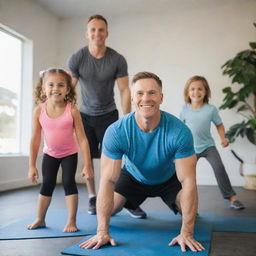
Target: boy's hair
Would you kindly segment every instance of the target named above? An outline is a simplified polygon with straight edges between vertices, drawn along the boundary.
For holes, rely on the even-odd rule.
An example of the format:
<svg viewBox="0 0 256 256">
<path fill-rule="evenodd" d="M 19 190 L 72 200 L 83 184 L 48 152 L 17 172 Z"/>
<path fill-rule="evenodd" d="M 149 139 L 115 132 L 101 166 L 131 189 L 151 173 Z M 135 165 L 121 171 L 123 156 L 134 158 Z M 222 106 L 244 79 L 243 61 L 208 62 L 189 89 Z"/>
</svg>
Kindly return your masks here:
<svg viewBox="0 0 256 256">
<path fill-rule="evenodd" d="M 62 69 L 52 68 L 49 69 L 44 71 L 41 71 L 40 73 L 40 77 L 35 89 L 35 103 L 37 104 L 45 102 L 47 100 L 46 96 L 43 92 L 42 86 L 43 86 L 44 79 L 50 74 L 60 74 L 65 78 L 67 85 L 67 87 L 69 91 L 65 98 L 65 101 L 74 104 L 76 104 L 76 94 L 75 89 L 72 85 L 72 79 L 71 74 Z"/>
<path fill-rule="evenodd" d="M 140 72 L 136 74 L 135 74 L 132 80 L 132 85 L 135 84 L 138 80 L 152 78 L 150 79 L 154 79 L 157 83 L 159 86 L 161 90 L 162 88 L 162 82 L 160 78 L 156 75 L 154 73 L 148 72 Z"/>
<path fill-rule="evenodd" d="M 108 27 L 108 23 L 106 19 L 101 15 L 97 14 L 90 16 L 87 23 L 88 24 L 91 20 L 96 19 L 104 21 L 107 27 Z"/>
<path fill-rule="evenodd" d="M 206 94 L 203 100 L 204 103 L 208 103 L 211 96 L 211 91 L 208 83 L 206 79 L 202 76 L 194 75 L 196 76 L 191 77 L 186 83 L 184 90 L 184 98 L 185 102 L 190 104 L 191 102 L 191 100 L 188 94 L 190 84 L 193 82 L 197 81 L 201 81 L 205 89 L 206 93 Z"/>
</svg>

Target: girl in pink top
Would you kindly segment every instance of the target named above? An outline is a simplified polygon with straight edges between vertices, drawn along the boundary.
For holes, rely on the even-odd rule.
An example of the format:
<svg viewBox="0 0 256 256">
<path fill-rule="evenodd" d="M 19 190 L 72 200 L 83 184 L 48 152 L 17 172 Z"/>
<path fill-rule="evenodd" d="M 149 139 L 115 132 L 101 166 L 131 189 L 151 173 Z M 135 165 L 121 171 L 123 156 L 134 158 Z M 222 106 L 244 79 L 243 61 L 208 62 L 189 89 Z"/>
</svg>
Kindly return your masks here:
<svg viewBox="0 0 256 256">
<path fill-rule="evenodd" d="M 41 103 L 35 109 L 33 119 L 33 130 L 30 147 L 29 171 L 28 176 L 32 183 L 37 183 L 39 175 L 36 165 L 36 161 L 41 141 L 41 132 L 44 136 L 44 154 L 42 164 L 42 184 L 38 200 L 37 219 L 26 228 L 31 229 L 46 226 L 45 219 L 46 213 L 51 201 L 53 191 L 55 187 L 58 170 L 61 164 L 62 170 L 62 180 L 65 192 L 68 214 L 67 223 L 62 232 L 77 232 L 76 217 L 78 201 L 78 193 L 75 181 L 75 177 L 77 166 L 77 154 L 78 150 L 77 141 L 81 149 L 84 161 L 84 167 L 81 174 L 89 180 L 93 178 L 93 174 L 91 164 L 90 152 L 88 142 L 84 132 L 83 126 L 79 112 L 76 106 L 76 94 L 71 82 L 71 76 L 65 71 L 61 69 L 50 69 L 40 73 L 40 79 L 35 92 L 36 103 Z"/>
</svg>

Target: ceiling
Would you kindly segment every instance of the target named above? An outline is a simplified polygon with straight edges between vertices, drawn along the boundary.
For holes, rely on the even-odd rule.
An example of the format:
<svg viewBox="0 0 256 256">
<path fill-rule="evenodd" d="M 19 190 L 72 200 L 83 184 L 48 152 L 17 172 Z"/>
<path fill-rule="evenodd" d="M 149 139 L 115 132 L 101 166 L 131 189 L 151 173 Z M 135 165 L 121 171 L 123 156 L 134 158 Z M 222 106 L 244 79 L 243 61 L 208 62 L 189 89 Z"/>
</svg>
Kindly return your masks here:
<svg viewBox="0 0 256 256">
<path fill-rule="evenodd" d="M 43 6 L 49 10 L 58 17 L 63 18 L 79 17 L 86 16 L 94 14 L 101 14 L 108 17 L 111 16 L 119 16 L 137 13 L 135 14 L 145 13 L 149 14 L 158 13 L 164 12 L 174 8 L 194 8 L 201 7 L 206 4 L 208 5 L 215 5 L 222 2 L 223 0 L 217 0 L 213 1 L 209 0 L 33 0 Z M 234 1 L 232 0 L 224 0 L 226 1 Z"/>
<path fill-rule="evenodd" d="M 115 15 L 123 15 L 130 12 L 136 12 L 136 13 L 147 10 L 147 12 L 156 11 L 161 8 L 166 5 L 169 0 L 34 0 L 49 10 L 56 15 L 62 18 L 79 17 L 86 15 L 96 14 L 100 14 L 108 16 Z M 155 7 L 158 6 L 158 8 Z"/>
</svg>

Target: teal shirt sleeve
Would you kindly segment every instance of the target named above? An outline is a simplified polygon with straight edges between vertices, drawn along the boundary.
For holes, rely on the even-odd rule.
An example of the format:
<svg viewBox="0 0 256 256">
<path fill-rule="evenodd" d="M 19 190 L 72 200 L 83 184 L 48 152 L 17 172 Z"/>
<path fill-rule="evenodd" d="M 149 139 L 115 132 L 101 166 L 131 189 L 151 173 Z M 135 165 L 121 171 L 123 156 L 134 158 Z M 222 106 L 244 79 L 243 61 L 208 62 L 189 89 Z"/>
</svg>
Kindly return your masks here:
<svg viewBox="0 0 256 256">
<path fill-rule="evenodd" d="M 216 107 L 214 106 L 213 105 L 212 120 L 212 121 L 216 126 L 222 124 L 222 121 L 218 111 Z"/>
<path fill-rule="evenodd" d="M 109 126 L 106 131 L 103 140 L 102 149 L 102 153 L 106 156 L 112 159 L 118 160 L 122 159 L 123 154 L 122 145 L 122 139 L 117 134 L 117 132 L 114 124 L 113 124 Z"/>
<path fill-rule="evenodd" d="M 185 125 L 184 124 L 184 128 L 181 131 L 179 135 L 178 137 L 177 135 L 176 149 L 175 153 L 174 158 L 177 159 L 188 157 L 195 154 L 193 138 L 192 134 L 189 128 Z"/>
</svg>

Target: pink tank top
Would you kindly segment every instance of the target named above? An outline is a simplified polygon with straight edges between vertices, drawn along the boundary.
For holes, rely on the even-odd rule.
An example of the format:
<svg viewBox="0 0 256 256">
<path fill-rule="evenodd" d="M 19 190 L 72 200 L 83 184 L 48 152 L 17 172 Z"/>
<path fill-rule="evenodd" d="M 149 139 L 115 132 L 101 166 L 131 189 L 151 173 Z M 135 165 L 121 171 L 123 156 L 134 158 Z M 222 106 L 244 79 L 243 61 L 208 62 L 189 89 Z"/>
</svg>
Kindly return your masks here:
<svg viewBox="0 0 256 256">
<path fill-rule="evenodd" d="M 60 116 L 56 118 L 51 118 L 47 115 L 46 106 L 47 102 L 41 104 L 41 110 L 40 114 L 39 121 L 41 125 L 44 136 L 44 145 L 43 152 L 53 157 L 58 158 L 62 158 L 73 154 L 78 152 L 78 148 L 76 140 L 74 136 L 74 125 L 73 118 L 71 112 L 71 105 L 69 102 L 66 106 L 64 113 Z"/>
</svg>

